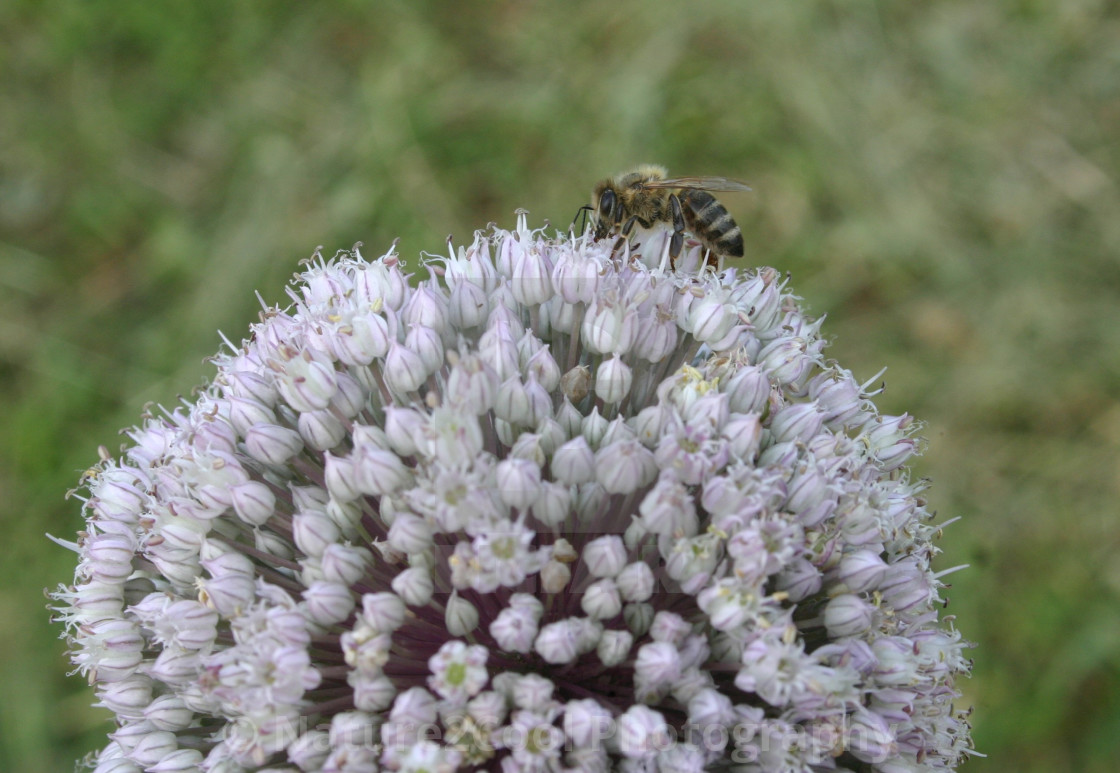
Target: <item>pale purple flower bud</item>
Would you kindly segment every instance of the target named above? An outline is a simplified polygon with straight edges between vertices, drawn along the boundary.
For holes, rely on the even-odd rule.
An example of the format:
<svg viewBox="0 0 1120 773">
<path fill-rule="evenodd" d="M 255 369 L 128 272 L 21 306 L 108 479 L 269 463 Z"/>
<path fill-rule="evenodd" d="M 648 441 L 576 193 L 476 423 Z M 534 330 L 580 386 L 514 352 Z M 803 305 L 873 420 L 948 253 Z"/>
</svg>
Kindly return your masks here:
<svg viewBox="0 0 1120 773">
<path fill-rule="evenodd" d="M 328 733 L 324 731 L 312 729 L 303 733 L 288 746 L 286 751 L 288 760 L 302 771 L 313 771 L 321 768 L 332 747 Z"/>
<path fill-rule="evenodd" d="M 448 320 L 451 325 L 461 330 L 466 330 L 480 326 L 486 321 L 489 313 L 489 301 L 483 288 L 472 282 L 460 282 L 451 288 L 448 309 Z"/>
<path fill-rule="evenodd" d="M 783 442 L 806 442 L 820 431 L 823 423 L 823 418 L 818 405 L 814 402 L 791 405 L 787 406 L 772 416 L 770 424 L 771 436 L 776 443 Z"/>
<path fill-rule="evenodd" d="M 372 555 L 368 549 L 360 547 L 338 544 L 332 544 L 326 548 L 320 558 L 320 565 L 324 579 L 348 586 L 355 584 L 365 575 L 372 562 Z"/>
<path fill-rule="evenodd" d="M 229 418 L 234 427 L 240 435 L 244 436 L 250 427 L 257 424 L 277 424 L 276 415 L 271 406 L 251 397 L 240 397 L 234 396 L 229 398 L 230 409 Z"/>
<path fill-rule="evenodd" d="M 674 646 L 680 645 L 692 631 L 692 626 L 688 623 L 678 614 L 662 610 L 657 612 L 650 627 L 649 634 L 654 641 L 670 643 Z"/>
<path fill-rule="evenodd" d="M 610 738 L 614 733 L 614 722 L 610 711 L 594 699 L 571 700 L 565 704 L 563 716 L 563 730 L 575 748 L 601 747 L 606 739 Z"/>
<path fill-rule="evenodd" d="M 423 437 L 423 431 L 427 425 L 427 418 L 417 410 L 413 408 L 404 408 L 394 405 L 388 405 L 385 409 L 385 431 L 388 442 L 392 450 L 400 456 L 411 456 L 417 454 L 418 444 L 417 438 Z"/>
<path fill-rule="evenodd" d="M 722 427 L 722 436 L 728 440 L 728 449 L 733 456 L 742 461 L 753 462 L 757 455 L 760 447 L 762 435 L 762 427 L 759 414 L 733 414 L 726 424 Z"/>
<path fill-rule="evenodd" d="M 405 342 L 405 347 L 418 355 L 426 374 L 435 373 L 444 363 L 444 347 L 439 333 L 433 328 L 422 326 L 417 326 L 409 329 Z M 387 359 L 386 368 L 390 367 Z"/>
<path fill-rule="evenodd" d="M 547 662 L 554 665 L 574 662 L 578 657 L 580 653 L 579 649 L 580 627 L 573 618 L 563 620 L 548 624 L 542 627 L 534 643 L 534 651 Z"/>
<path fill-rule="evenodd" d="M 645 602 L 653 595 L 655 588 L 655 579 L 650 565 L 644 561 L 635 561 L 625 566 L 614 579 L 623 600 L 629 602 Z"/>
<path fill-rule="evenodd" d="M 98 695 L 101 705 L 124 718 L 138 720 L 146 717 L 147 709 L 152 702 L 152 681 L 147 677 L 139 674 L 135 674 L 123 680 L 106 684 L 99 690 Z"/>
<path fill-rule="evenodd" d="M 844 555 L 836 574 L 836 579 L 840 582 L 850 591 L 854 593 L 868 592 L 877 588 L 884 579 L 888 570 L 888 566 L 877 553 L 866 549 L 860 549 Z"/>
<path fill-rule="evenodd" d="M 602 280 L 600 263 L 576 252 L 565 252 L 555 263 L 552 273 L 552 282 L 559 297 L 568 304 L 589 303 L 597 296 Z"/>
<path fill-rule="evenodd" d="M 401 310 L 402 321 L 410 328 L 425 327 L 441 332 L 447 328 L 447 298 L 433 281 L 419 286 L 410 296 Z"/>
<path fill-rule="evenodd" d="M 723 390 L 729 395 L 729 409 L 733 412 L 742 414 L 761 413 L 767 404 L 771 393 L 771 384 L 762 370 L 752 365 L 744 365 L 736 371 L 727 383 Z"/>
<path fill-rule="evenodd" d="M 680 654 L 674 645 L 668 642 L 656 641 L 641 646 L 638 650 L 634 665 L 636 682 L 652 685 L 662 685 L 671 683 L 677 680 L 681 674 Z"/>
<path fill-rule="evenodd" d="M 362 596 L 362 619 L 378 632 L 389 633 L 397 630 L 403 625 L 408 613 L 404 602 L 396 594 L 389 592 L 379 592 L 375 593 L 367 593 Z"/>
<path fill-rule="evenodd" d="M 314 359 L 309 351 L 305 350 L 302 354 L 294 354 L 279 366 L 283 369 L 278 373 L 277 384 L 279 393 L 294 410 L 301 412 L 323 409 L 327 407 L 337 388 L 334 368 L 328 363 Z"/>
<path fill-rule="evenodd" d="M 521 249 L 515 249 L 511 275 L 509 286 L 515 300 L 525 306 L 536 306 L 550 299 L 553 294 L 551 276 L 553 268 L 547 255 L 533 245 L 521 245 Z"/>
<path fill-rule="evenodd" d="M 543 712 L 548 710 L 552 701 L 552 695 L 555 687 L 551 681 L 536 674 L 525 674 L 520 676 L 514 684 L 510 695 L 515 707 L 526 711 Z"/>
<path fill-rule="evenodd" d="M 506 459 L 498 463 L 495 476 L 498 493 L 504 503 L 520 510 L 526 510 L 535 502 L 540 492 L 540 469 L 536 464 L 524 459 Z"/>
<path fill-rule="evenodd" d="M 320 557 L 329 545 L 338 541 L 340 536 L 340 529 L 323 513 L 310 511 L 294 515 L 292 520 L 293 528 L 293 538 L 297 547 L 306 554 L 312 556 Z"/>
<path fill-rule="evenodd" d="M 83 548 L 83 565 L 91 578 L 99 582 L 112 583 L 122 581 L 132 573 L 132 560 L 135 550 L 135 539 L 128 535 L 111 533 L 92 535 L 87 539 Z"/>
<path fill-rule="evenodd" d="M 230 491 L 233 508 L 239 518 L 246 523 L 256 526 L 262 525 L 268 521 L 275 509 L 275 496 L 267 485 L 259 481 L 249 480 L 231 487 Z"/>
<path fill-rule="evenodd" d="M 621 402 L 629 393 L 633 382 L 633 376 L 630 367 L 624 363 L 621 357 L 613 356 L 601 364 L 596 372 L 595 387 L 595 394 L 607 404 L 613 404 Z"/>
<path fill-rule="evenodd" d="M 766 346 L 760 351 L 756 362 L 759 368 L 780 384 L 795 384 L 807 373 L 813 362 L 806 354 L 804 341 L 791 337 L 779 337 Z"/>
<path fill-rule="evenodd" d="M 349 616 L 355 605 L 354 599 L 348 588 L 344 585 L 323 580 L 314 582 L 302 592 L 302 597 L 306 603 L 310 618 L 321 625 L 327 626 L 343 621 Z"/>
<path fill-rule="evenodd" d="M 592 540 L 585 546 L 582 555 L 583 560 L 588 570 L 592 576 L 601 578 L 616 577 L 626 564 L 627 554 L 626 549 L 620 537 L 616 535 L 606 535 Z"/>
<path fill-rule="evenodd" d="M 646 321 L 639 329 L 631 353 L 651 363 L 657 363 L 662 361 L 678 347 L 679 337 L 679 329 L 672 316 L 659 312 L 651 319 Z"/>
<path fill-rule="evenodd" d="M 265 464 L 278 467 L 284 465 L 291 457 L 303 450 L 303 441 L 297 431 L 271 424 L 258 424 L 249 428 L 245 435 L 246 450 L 252 458 Z"/>
<path fill-rule="evenodd" d="M 887 760 L 898 751 L 894 740 L 894 732 L 883 717 L 858 706 L 849 716 L 845 727 L 844 747 L 856 758 L 869 763 L 881 763 Z"/>
<path fill-rule="evenodd" d="M 524 383 L 517 376 L 508 379 L 500 385 L 494 398 L 493 411 L 495 416 L 512 424 L 524 426 L 530 425 L 531 406 L 529 396 Z"/>
<path fill-rule="evenodd" d="M 594 620 L 608 620 L 618 615 L 622 610 L 622 601 L 617 587 L 611 578 L 602 578 L 592 583 L 584 591 L 580 599 L 581 608 L 588 617 Z"/>
<path fill-rule="evenodd" d="M 347 683 L 353 688 L 354 698 L 354 704 L 357 709 L 368 712 L 376 712 L 389 708 L 397 692 L 396 688 L 391 679 L 384 675 L 365 674 L 359 671 L 351 671 L 347 676 Z"/>
<path fill-rule="evenodd" d="M 525 367 L 526 377 L 533 376 L 546 393 L 555 392 L 560 385 L 561 373 L 558 365 L 548 348 L 543 347 L 530 357 Z"/>
<path fill-rule="evenodd" d="M 501 611 L 490 625 L 488 630 L 503 651 L 516 652 L 526 654 L 530 652 L 538 632 L 538 625 L 537 618 L 528 610 L 523 607 L 517 607 L 511 606 Z"/>
<path fill-rule="evenodd" d="M 346 436 L 347 430 L 340 420 L 329 410 L 321 410 L 301 413 L 298 419 L 298 428 L 300 435 L 308 447 L 318 451 L 324 451 L 336 447 Z"/>
<path fill-rule="evenodd" d="M 178 747 L 176 737 L 173 733 L 166 731 L 150 731 L 140 739 L 128 753 L 128 757 L 138 764 L 146 768 L 156 765 L 165 757 L 176 751 Z"/>
<path fill-rule="evenodd" d="M 696 513 L 694 500 L 689 491 L 677 480 L 671 477 L 663 477 L 645 496 L 639 506 L 642 524 L 650 532 L 660 535 L 679 537 L 691 537 L 697 533 L 699 522 Z"/>
<path fill-rule="evenodd" d="M 408 485 L 411 481 L 411 475 L 398 456 L 388 451 L 369 445 L 357 447 L 352 457 L 357 487 L 362 493 L 377 496 L 391 494 Z"/>
<path fill-rule="evenodd" d="M 389 352 L 385 359 L 383 372 L 386 384 L 396 393 L 403 395 L 416 391 L 425 381 L 430 373 L 424 360 L 419 353 L 394 342 L 390 344 Z"/>
<path fill-rule="evenodd" d="M 824 623 L 831 637 L 836 638 L 859 635 L 870 629 L 875 619 L 875 609 L 868 603 L 855 594 L 843 594 L 830 600 L 824 611 Z"/>
<path fill-rule="evenodd" d="M 445 625 L 450 635 L 456 637 L 465 636 L 473 631 L 479 625 L 479 614 L 477 608 L 468 601 L 460 597 L 457 592 L 453 591 L 447 602 L 445 610 Z"/>
<path fill-rule="evenodd" d="M 628 759 L 649 760 L 669 748 L 672 742 L 668 726 L 662 714 L 643 705 L 633 705 L 618 720 L 618 743 L 620 752 Z"/>
<path fill-rule="evenodd" d="M 143 710 L 143 717 L 159 730 L 175 732 L 189 727 L 194 716 L 194 712 L 177 695 L 168 693 L 155 699 Z"/>
<path fill-rule="evenodd" d="M 734 306 L 725 302 L 719 297 L 715 295 L 709 295 L 699 301 L 692 303 L 688 311 L 688 321 L 684 328 L 690 332 L 696 340 L 703 342 L 714 342 L 725 337 L 732 328 L 739 320 Z"/>
<path fill-rule="evenodd" d="M 606 491 L 613 494 L 629 494 L 651 483 L 657 477 L 657 464 L 651 451 L 636 441 L 630 440 L 610 444 L 601 447 L 595 456 L 596 478 Z"/>
<path fill-rule="evenodd" d="M 788 594 L 791 601 L 799 602 L 818 592 L 822 585 L 822 577 L 820 572 L 809 560 L 802 558 L 796 558 L 784 569 L 775 576 L 775 587 Z"/>
<path fill-rule="evenodd" d="M 347 325 L 342 326 L 334 337 L 332 349 L 340 361 L 349 366 L 361 366 L 368 365 L 376 359 L 384 357 L 388 351 L 390 342 L 389 328 L 385 318 L 378 314 L 369 313 L 353 315 Z"/>
</svg>

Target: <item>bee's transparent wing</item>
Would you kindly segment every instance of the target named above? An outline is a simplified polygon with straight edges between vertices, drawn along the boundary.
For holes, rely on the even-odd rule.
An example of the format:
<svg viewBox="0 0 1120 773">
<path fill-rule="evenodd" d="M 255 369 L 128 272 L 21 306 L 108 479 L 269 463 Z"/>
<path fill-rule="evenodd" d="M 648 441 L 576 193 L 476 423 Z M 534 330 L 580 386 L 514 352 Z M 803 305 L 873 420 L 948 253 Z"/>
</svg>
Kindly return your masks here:
<svg viewBox="0 0 1120 773">
<path fill-rule="evenodd" d="M 711 176 L 687 176 L 646 182 L 641 185 L 648 189 L 677 188 L 693 189 L 722 192 L 742 192 L 752 190 L 745 184 L 725 177 Z"/>
</svg>

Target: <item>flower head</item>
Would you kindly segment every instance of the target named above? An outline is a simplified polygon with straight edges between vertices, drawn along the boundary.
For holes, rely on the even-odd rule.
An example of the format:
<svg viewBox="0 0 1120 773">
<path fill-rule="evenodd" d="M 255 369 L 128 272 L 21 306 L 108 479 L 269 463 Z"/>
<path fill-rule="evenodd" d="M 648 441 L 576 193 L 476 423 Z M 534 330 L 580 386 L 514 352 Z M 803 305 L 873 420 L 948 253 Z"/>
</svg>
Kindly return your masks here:
<svg viewBox="0 0 1120 773">
<path fill-rule="evenodd" d="M 323 771 L 584 770 L 699 771 L 724 761 L 762 772 L 828 766 L 884 770 L 951 770 L 969 749 L 968 726 L 953 705 L 964 643 L 938 616 L 939 584 L 930 567 L 936 528 L 902 466 L 916 448 L 912 418 L 882 416 L 850 373 L 823 359 L 819 323 L 805 316 L 775 270 L 663 272 L 661 256 L 588 236 L 547 238 L 526 228 L 523 215 L 516 230 L 479 232 L 471 245 L 424 263 L 430 277 L 414 286 L 393 252 L 369 263 L 355 250 L 312 263 L 291 288 L 292 307 L 270 310 L 240 347 L 216 356 L 217 376 L 193 401 L 133 429 L 122 459 L 106 459 L 88 476 L 76 582 L 54 594 L 76 665 L 120 724 L 94 763 L 97 771 Z M 677 265 L 703 265 L 692 244 Z"/>
</svg>

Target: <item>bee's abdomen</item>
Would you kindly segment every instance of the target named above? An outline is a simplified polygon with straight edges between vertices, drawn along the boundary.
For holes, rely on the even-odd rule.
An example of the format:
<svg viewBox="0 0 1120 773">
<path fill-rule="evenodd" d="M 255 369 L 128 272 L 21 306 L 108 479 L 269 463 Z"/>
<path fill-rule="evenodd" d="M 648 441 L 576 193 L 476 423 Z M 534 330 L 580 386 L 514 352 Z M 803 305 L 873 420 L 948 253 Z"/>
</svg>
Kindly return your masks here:
<svg viewBox="0 0 1120 773">
<path fill-rule="evenodd" d="M 721 203 L 704 190 L 686 189 L 678 195 L 686 223 L 693 234 L 712 252 L 732 258 L 742 257 L 744 250 L 742 235 L 738 226 Z"/>
</svg>

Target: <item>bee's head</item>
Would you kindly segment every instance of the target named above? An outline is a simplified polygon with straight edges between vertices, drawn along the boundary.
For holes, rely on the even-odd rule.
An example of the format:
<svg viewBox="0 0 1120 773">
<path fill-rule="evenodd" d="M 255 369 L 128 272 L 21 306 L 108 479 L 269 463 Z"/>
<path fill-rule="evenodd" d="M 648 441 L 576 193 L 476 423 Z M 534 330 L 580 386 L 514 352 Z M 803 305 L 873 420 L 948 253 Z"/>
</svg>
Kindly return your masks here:
<svg viewBox="0 0 1120 773">
<path fill-rule="evenodd" d="M 600 182 L 594 188 L 592 198 L 592 207 L 595 229 L 597 238 L 603 238 L 612 228 L 621 222 L 621 205 L 614 187 L 613 181 L 608 179 Z"/>
</svg>

